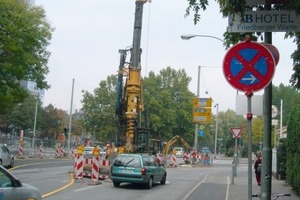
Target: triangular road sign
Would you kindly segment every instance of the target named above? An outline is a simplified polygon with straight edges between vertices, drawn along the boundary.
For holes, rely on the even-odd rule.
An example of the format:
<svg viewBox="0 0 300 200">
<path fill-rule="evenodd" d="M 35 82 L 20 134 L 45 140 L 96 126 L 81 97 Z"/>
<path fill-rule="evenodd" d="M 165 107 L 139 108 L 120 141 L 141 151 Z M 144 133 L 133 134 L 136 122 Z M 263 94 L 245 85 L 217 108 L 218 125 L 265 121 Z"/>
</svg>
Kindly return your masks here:
<svg viewBox="0 0 300 200">
<path fill-rule="evenodd" d="M 242 131 L 242 128 L 230 128 L 231 131 L 233 135 L 233 137 L 237 139 L 238 138 L 239 138 Z"/>
</svg>

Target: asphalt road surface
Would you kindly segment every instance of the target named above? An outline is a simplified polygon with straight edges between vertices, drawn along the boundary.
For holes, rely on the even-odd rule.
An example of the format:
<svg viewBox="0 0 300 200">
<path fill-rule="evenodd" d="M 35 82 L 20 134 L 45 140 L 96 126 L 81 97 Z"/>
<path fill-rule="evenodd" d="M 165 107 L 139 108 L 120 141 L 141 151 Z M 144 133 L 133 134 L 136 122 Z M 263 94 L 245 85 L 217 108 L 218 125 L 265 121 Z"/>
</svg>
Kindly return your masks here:
<svg viewBox="0 0 300 200">
<path fill-rule="evenodd" d="M 138 199 L 149 200 L 157 199 L 162 200 L 200 200 L 225 199 L 228 192 L 229 178 L 231 174 L 231 164 L 232 160 L 215 160 L 213 166 L 192 167 L 191 165 L 181 165 L 175 168 L 167 168 L 168 175 L 166 185 L 155 184 L 150 190 L 140 185 L 126 184 L 121 184 L 120 188 L 115 188 L 111 182 L 107 180 L 103 181 L 99 181 L 99 185 L 91 185 L 91 179 L 87 177 L 80 181 L 74 180 L 71 172 L 73 171 L 73 160 L 69 159 L 34 159 L 30 160 L 16 160 L 16 168 L 12 170 L 12 173 L 23 182 L 28 183 L 38 188 L 42 194 L 43 199 L 50 200 L 92 200 L 96 199 L 109 200 L 114 200 L 118 199 L 127 200 L 134 200 Z M 179 158 L 177 162 L 182 162 Z"/>
</svg>

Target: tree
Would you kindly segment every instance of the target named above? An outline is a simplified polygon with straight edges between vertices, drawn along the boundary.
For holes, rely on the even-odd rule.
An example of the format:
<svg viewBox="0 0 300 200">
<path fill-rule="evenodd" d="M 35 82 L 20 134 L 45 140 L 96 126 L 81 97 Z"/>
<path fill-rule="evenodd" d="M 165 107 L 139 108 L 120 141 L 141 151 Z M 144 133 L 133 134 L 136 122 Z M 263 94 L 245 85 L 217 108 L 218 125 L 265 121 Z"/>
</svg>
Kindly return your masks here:
<svg viewBox="0 0 300 200">
<path fill-rule="evenodd" d="M 116 76 L 112 75 L 105 80 L 101 81 L 98 88 L 94 89 L 93 94 L 84 90 L 82 104 L 83 102 L 82 112 L 83 110 L 83 125 L 89 132 L 95 136 L 97 140 L 105 140 L 113 141 L 116 134 L 116 116 L 114 115 L 115 107 L 115 98 L 116 94 L 115 90 L 116 86 Z"/>
<path fill-rule="evenodd" d="M 293 188 L 297 193 L 299 196 L 300 194 L 300 169 L 297 163 L 300 163 L 300 155 L 299 157 L 300 151 L 299 145 L 300 137 L 300 106 L 298 105 L 292 112 L 289 119 L 288 123 L 288 127 L 287 132 L 288 130 L 287 139 L 287 151 L 286 153 L 287 157 L 286 161 L 287 161 L 286 167 L 287 169 L 286 174 L 287 172 L 287 181 Z"/>
<path fill-rule="evenodd" d="M 220 6 L 220 10 L 224 17 L 228 17 L 229 15 L 240 14 L 247 10 L 259 9 L 263 9 L 264 5 L 251 6 L 247 6 L 246 0 L 217 0 Z M 291 57 L 295 63 L 293 65 L 294 73 L 291 77 L 290 81 L 293 87 L 300 90 L 300 33 L 292 32 L 287 32 L 285 38 L 289 37 L 293 38 L 297 45 L 297 49 L 292 53 Z M 200 12 L 206 10 L 207 6 L 209 6 L 209 0 L 188 0 L 189 4 L 186 10 L 185 16 L 189 16 L 193 11 L 193 19 L 195 24 L 200 21 L 201 17 Z M 296 0 L 290 0 L 288 4 L 276 4 L 272 6 L 272 10 L 295 10 L 297 14 L 300 14 L 300 1 Z M 230 33 L 225 31 L 224 29 L 225 45 L 227 48 L 232 44 L 234 44 L 244 39 L 244 34 L 236 33 Z M 253 40 L 256 40 L 257 36 L 261 36 L 261 33 L 245 33 L 252 36 Z"/>
<path fill-rule="evenodd" d="M 274 105 L 279 109 L 281 105 L 281 100 L 283 100 L 283 109 L 282 107 L 283 113 L 283 126 L 286 126 L 288 121 L 289 116 L 292 112 L 300 103 L 300 94 L 294 87 L 290 86 L 285 86 L 282 84 L 281 83 L 278 87 L 274 86 L 272 88 L 272 105 Z M 280 118 L 280 117 L 281 116 L 277 117 Z"/>
<path fill-rule="evenodd" d="M 31 80 L 36 82 L 39 89 L 47 89 L 50 87 L 45 80 L 45 76 L 49 71 L 47 65 L 47 63 L 50 53 L 45 49 L 49 43 L 53 29 L 46 20 L 46 16 L 44 10 L 40 7 L 33 7 L 26 1 L 21 4 L 19 0 L 0 0 L 0 11 L 1 15 L 0 20 L 0 76 L 1 83 L 0 86 L 0 113 L 5 114 L 14 104 L 22 102 L 22 100 L 28 96 L 27 92 L 21 88 L 20 83 L 21 80 Z"/>
<path fill-rule="evenodd" d="M 150 128 L 152 137 L 161 139 L 167 141 L 177 134 L 191 144 L 194 136 L 194 130 L 192 120 L 192 100 L 195 95 L 188 90 L 188 86 L 191 80 L 187 75 L 184 69 L 181 69 L 177 71 L 169 67 L 161 70 L 157 76 L 154 72 L 150 72 L 148 77 L 144 78 L 143 82 L 145 111 L 143 113 L 143 117 L 146 127 Z"/>
<path fill-rule="evenodd" d="M 192 116 L 192 100 L 195 95 L 188 90 L 188 85 L 191 79 L 184 70 L 175 70 L 169 67 L 160 71 L 160 74 L 156 75 L 154 72 L 150 72 L 148 77 L 145 77 L 143 81 L 143 94 L 145 107 L 145 111 L 142 112 L 142 126 L 145 127 L 150 128 L 152 138 L 161 138 L 167 141 L 175 135 L 179 135 L 189 142 L 193 141 L 194 130 L 191 118 Z M 104 140 L 115 141 L 117 120 L 115 114 L 116 76 L 108 76 L 106 81 L 101 81 L 98 88 L 95 89 L 93 93 L 84 92 L 82 103 L 83 103 L 83 122 L 84 126 L 89 132 L 94 134 L 98 140 Z"/>
</svg>

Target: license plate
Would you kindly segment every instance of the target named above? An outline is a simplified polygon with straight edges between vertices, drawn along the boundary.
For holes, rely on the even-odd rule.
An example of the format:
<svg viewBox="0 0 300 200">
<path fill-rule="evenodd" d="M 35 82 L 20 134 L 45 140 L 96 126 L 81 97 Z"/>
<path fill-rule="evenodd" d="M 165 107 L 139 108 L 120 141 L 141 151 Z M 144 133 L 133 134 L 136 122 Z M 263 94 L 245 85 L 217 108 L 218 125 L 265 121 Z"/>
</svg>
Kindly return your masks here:
<svg viewBox="0 0 300 200">
<path fill-rule="evenodd" d="M 127 173 L 133 173 L 133 170 L 127 169 L 123 169 L 122 172 Z"/>
</svg>

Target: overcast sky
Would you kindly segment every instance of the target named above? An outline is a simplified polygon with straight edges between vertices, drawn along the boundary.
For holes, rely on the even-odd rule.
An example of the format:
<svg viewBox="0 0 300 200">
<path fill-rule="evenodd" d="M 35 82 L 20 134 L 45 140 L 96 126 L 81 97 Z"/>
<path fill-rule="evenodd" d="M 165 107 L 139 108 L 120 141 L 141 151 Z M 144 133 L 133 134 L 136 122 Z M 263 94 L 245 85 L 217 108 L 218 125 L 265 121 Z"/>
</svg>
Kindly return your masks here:
<svg viewBox="0 0 300 200">
<path fill-rule="evenodd" d="M 82 90 L 92 91 L 97 88 L 101 80 L 105 80 L 109 76 L 117 73 L 120 57 L 118 50 L 132 45 L 135 4 L 135 0 L 35 0 L 35 5 L 43 7 L 46 11 L 47 19 L 55 28 L 49 49 L 51 56 L 48 64 L 50 71 L 46 79 L 52 88 L 45 92 L 44 106 L 52 103 L 55 107 L 69 111 L 71 101 L 72 79 L 75 79 L 73 109 L 81 109 Z M 175 69 L 185 69 L 187 73 L 192 79 L 190 86 L 191 91 L 197 94 L 198 66 L 201 66 L 200 87 L 200 97 L 212 97 L 215 103 L 219 103 L 219 111 L 230 109 L 235 110 L 235 89 L 228 84 L 224 77 L 222 67 L 223 59 L 227 51 L 223 46 L 221 41 L 211 38 L 197 37 L 190 40 L 183 40 L 179 37 L 183 34 L 197 34 L 214 36 L 222 39 L 227 26 L 227 18 L 222 18 L 216 1 L 210 1 L 210 6 L 201 16 L 201 21 L 194 26 L 192 16 L 185 18 L 185 10 L 187 6 L 187 1 L 177 0 L 153 0 L 152 3 L 145 3 L 144 8 L 141 46 L 143 50 L 141 59 L 142 65 L 142 75 L 144 76 L 153 70 L 157 75 L 160 70 L 169 66 Z M 293 72 L 292 67 L 291 53 L 295 50 L 296 46 L 291 39 L 284 40 L 284 33 L 273 33 L 273 43 L 278 49 L 280 53 L 280 60 L 273 78 L 273 84 L 277 86 L 281 83 L 289 86 L 289 80 Z M 262 94 L 262 91 L 254 94 Z"/>
</svg>

